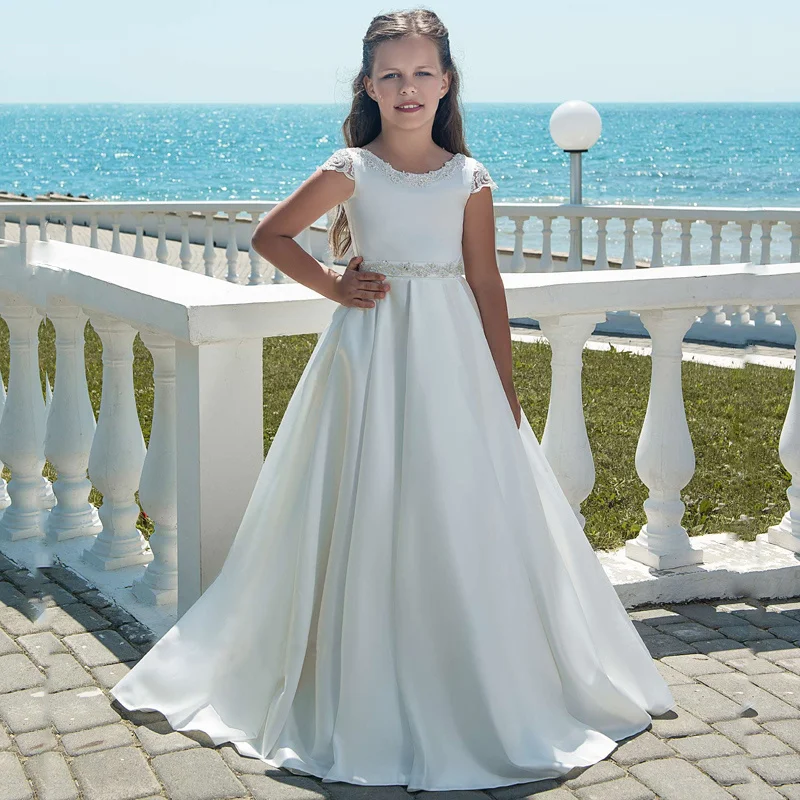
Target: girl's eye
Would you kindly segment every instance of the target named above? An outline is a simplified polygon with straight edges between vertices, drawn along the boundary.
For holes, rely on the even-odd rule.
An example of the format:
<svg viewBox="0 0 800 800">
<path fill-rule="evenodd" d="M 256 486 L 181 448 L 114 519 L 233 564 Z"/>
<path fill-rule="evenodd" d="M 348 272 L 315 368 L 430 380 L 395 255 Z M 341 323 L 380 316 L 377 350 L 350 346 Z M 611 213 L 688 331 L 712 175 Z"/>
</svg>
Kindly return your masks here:
<svg viewBox="0 0 800 800">
<path fill-rule="evenodd" d="M 395 75 L 397 75 L 397 73 L 390 73 L 388 74 L 383 76 L 383 79 L 389 78 Z M 420 71 L 416 74 L 427 75 L 431 75 L 431 73 L 427 71 Z"/>
</svg>

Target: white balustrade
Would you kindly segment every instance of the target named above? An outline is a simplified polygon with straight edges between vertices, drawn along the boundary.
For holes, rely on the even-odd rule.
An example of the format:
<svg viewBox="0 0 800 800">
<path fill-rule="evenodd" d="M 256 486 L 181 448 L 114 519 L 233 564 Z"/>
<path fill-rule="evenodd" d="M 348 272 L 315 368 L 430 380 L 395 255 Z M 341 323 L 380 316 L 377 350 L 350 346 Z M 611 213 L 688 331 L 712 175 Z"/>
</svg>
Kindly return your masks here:
<svg viewBox="0 0 800 800">
<path fill-rule="evenodd" d="M 91 484 L 87 477 L 89 457 L 96 426 L 86 381 L 84 353 L 84 328 L 88 318 L 81 308 L 60 297 L 56 296 L 49 299 L 47 311 L 56 333 L 56 356 L 57 362 L 56 385 L 47 415 L 47 426 L 44 444 L 44 453 L 57 472 L 59 478 L 52 487 L 58 502 L 46 519 L 46 536 L 51 543 L 82 536 L 97 535 L 102 528 L 97 508 L 89 502 Z"/>
<path fill-rule="evenodd" d="M 155 529 L 148 542 L 153 553 L 153 560 L 148 564 L 142 577 L 133 584 L 133 592 L 142 601 L 150 605 L 176 604 L 178 593 L 177 473 L 175 343 L 172 338 L 142 330 L 140 337 L 152 356 L 154 364 L 154 404 L 150 438 L 139 484 L 139 500 L 145 512 L 154 523 Z"/>
<path fill-rule="evenodd" d="M 575 514 L 582 526 L 586 521 L 579 507 L 592 490 L 595 480 L 595 471 L 583 411 L 581 381 L 583 348 L 597 323 L 605 321 L 605 314 L 573 314 L 564 316 L 540 318 L 539 323 L 551 346 L 551 387 L 547 419 L 541 443 L 544 452 Z"/>
<path fill-rule="evenodd" d="M 88 469 L 90 480 L 104 496 L 98 513 L 103 527 L 91 546 L 84 553 L 84 559 L 95 568 L 105 570 L 146 563 L 153 559 L 153 554 L 147 548 L 147 542 L 136 526 L 139 516 L 139 508 L 135 499 L 146 451 L 137 413 L 133 380 L 133 341 L 137 331 L 124 321 L 101 313 L 91 313 L 90 323 L 102 342 L 103 386 L 100 410 L 89 458 Z"/>
<path fill-rule="evenodd" d="M 691 480 L 695 467 L 694 453 L 684 409 L 681 379 L 681 346 L 684 335 L 702 309 L 651 310 L 640 312 L 641 320 L 650 333 L 652 344 L 652 370 L 648 405 L 636 452 L 635 463 L 637 473 L 649 490 L 649 496 L 644 505 L 647 521 L 636 538 L 626 543 L 626 555 L 659 570 L 675 568 L 703 562 L 702 551 L 691 546 L 688 534 L 681 522 L 685 507 L 679 492 Z"/>
</svg>

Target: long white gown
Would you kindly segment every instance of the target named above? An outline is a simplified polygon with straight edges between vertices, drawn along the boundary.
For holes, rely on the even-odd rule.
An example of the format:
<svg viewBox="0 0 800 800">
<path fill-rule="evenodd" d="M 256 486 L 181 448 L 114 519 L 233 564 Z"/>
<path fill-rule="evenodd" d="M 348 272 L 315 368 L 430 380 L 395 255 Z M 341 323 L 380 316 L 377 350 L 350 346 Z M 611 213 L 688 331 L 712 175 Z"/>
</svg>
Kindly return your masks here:
<svg viewBox="0 0 800 800">
<path fill-rule="evenodd" d="M 281 422 L 222 570 L 202 596 L 110 692 L 125 708 L 162 711 L 174 730 L 203 730 L 216 745 L 231 741 L 240 754 L 330 782 L 408 786 L 408 791 L 489 788 L 553 777 L 606 758 L 620 740 L 641 731 L 676 703 L 588 542 L 525 416 L 518 430 L 482 328 L 478 306 L 463 273 L 461 246 L 464 206 L 471 192 L 495 185 L 482 163 L 458 153 L 439 169 L 423 174 L 401 172 L 362 148 L 342 148 L 320 166 L 345 172 L 356 184 L 346 206 L 355 254 L 364 256 L 363 268 L 385 273 L 392 288 L 373 308 L 337 307 L 313 350 Z"/>
</svg>

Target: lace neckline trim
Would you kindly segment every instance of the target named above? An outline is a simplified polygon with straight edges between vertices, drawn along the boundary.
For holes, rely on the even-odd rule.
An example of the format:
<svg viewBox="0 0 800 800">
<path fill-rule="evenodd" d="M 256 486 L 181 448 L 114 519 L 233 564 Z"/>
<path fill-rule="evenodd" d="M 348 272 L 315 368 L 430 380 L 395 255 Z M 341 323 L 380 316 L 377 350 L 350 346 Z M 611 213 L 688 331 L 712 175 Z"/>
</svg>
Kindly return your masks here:
<svg viewBox="0 0 800 800">
<path fill-rule="evenodd" d="M 421 173 L 399 170 L 372 152 L 361 147 L 355 147 L 361 153 L 365 153 L 372 159 L 374 164 L 392 179 L 396 181 L 400 180 L 407 181 L 417 184 L 441 178 L 450 173 L 464 157 L 463 153 L 455 153 L 440 168 Z"/>
</svg>

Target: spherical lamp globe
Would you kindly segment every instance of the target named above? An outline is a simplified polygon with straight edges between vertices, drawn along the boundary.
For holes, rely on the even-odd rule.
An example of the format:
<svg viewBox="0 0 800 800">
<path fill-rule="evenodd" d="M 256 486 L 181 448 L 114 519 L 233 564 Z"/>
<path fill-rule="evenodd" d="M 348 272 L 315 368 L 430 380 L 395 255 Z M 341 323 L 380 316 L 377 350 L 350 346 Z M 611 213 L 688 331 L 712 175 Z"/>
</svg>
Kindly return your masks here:
<svg viewBox="0 0 800 800">
<path fill-rule="evenodd" d="M 568 152 L 585 152 L 596 143 L 600 136 L 602 128 L 601 118 L 597 110 L 588 102 L 577 100 L 565 102 L 558 106 L 551 116 L 549 126 L 551 135 L 557 146 Z"/>
</svg>

